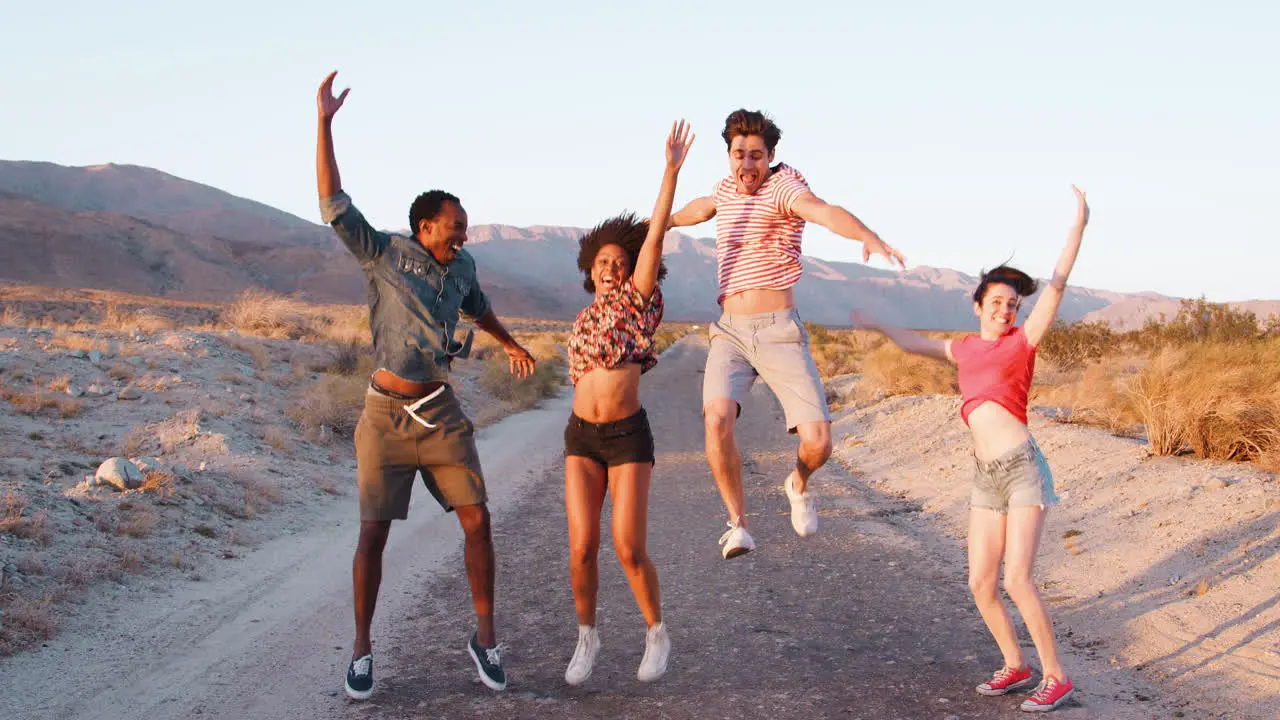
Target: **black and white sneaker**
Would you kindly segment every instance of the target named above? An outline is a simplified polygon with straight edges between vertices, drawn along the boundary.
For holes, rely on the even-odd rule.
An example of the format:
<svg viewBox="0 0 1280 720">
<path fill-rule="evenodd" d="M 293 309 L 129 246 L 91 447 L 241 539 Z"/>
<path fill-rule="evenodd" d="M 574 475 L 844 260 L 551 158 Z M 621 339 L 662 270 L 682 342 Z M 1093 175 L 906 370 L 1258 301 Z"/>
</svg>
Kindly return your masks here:
<svg viewBox="0 0 1280 720">
<path fill-rule="evenodd" d="M 372 655 L 365 655 L 352 661 L 346 674 L 345 689 L 346 693 L 351 699 L 362 700 L 369 698 L 373 693 Z"/>
<path fill-rule="evenodd" d="M 506 676 L 502 665 L 501 652 L 501 646 L 497 645 L 491 648 L 482 648 L 478 642 L 478 634 L 473 633 L 468 645 L 468 650 L 476 665 L 480 680 L 489 688 L 496 691 L 503 691 L 506 687 Z"/>
</svg>

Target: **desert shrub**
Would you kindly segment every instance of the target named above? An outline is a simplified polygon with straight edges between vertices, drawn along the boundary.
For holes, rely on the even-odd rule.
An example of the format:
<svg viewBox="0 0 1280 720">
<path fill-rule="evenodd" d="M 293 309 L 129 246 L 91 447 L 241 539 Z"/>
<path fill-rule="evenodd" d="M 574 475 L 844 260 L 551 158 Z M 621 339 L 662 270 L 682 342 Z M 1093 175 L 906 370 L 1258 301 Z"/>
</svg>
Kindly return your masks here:
<svg viewBox="0 0 1280 720">
<path fill-rule="evenodd" d="M 1068 324 L 1059 320 L 1043 337 L 1037 351 L 1037 358 L 1047 361 L 1062 369 L 1073 369 L 1092 361 L 1096 361 L 1120 350 L 1117 339 L 1107 323 L 1100 321 L 1087 323 L 1080 321 Z"/>
<path fill-rule="evenodd" d="M 1153 352 L 1165 347 L 1204 342 L 1233 344 L 1253 342 L 1262 338 L 1269 329 L 1262 326 L 1253 312 L 1237 309 L 1225 304 L 1208 302 L 1203 298 L 1192 300 L 1182 299 L 1177 315 L 1172 320 L 1158 319 L 1149 319 L 1142 329 L 1127 334 L 1126 339 L 1136 347 Z"/>
<path fill-rule="evenodd" d="M 261 289 L 247 289 L 241 293 L 235 301 L 222 311 L 222 321 L 240 333 L 295 339 L 315 337 L 316 333 L 313 326 L 311 309 L 303 302 Z"/>
<path fill-rule="evenodd" d="M 316 381 L 293 394 L 293 401 L 286 410 L 286 415 L 305 430 L 314 433 L 323 425 L 337 432 L 349 435 L 353 433 L 363 407 L 364 398 L 368 385 L 368 377 L 356 375 L 348 376 L 325 374 Z"/>
<path fill-rule="evenodd" d="M 564 347 L 561 342 L 564 333 L 539 333 L 531 336 L 517 338 L 523 347 L 532 354 L 537 362 L 533 376 L 521 379 L 511 374 L 509 360 L 506 354 L 499 349 L 486 354 L 483 369 L 478 379 L 481 388 L 496 399 L 509 403 L 519 410 L 535 407 L 541 400 L 559 394 L 567 376 L 567 361 Z"/>
<path fill-rule="evenodd" d="M 1068 374 L 1066 381 L 1051 385 L 1040 382 L 1033 384 L 1030 398 L 1033 404 L 1065 408 L 1068 412 L 1058 418 L 1066 422 L 1103 427 L 1115 433 L 1126 433 L 1143 421 L 1132 396 L 1127 391 L 1127 384 L 1147 362 L 1145 357 L 1109 358 L 1090 363 L 1084 368 Z"/>
<path fill-rule="evenodd" d="M 252 360 L 256 369 L 261 372 L 269 370 L 271 366 L 271 358 L 265 346 L 259 342 L 238 338 L 233 338 L 230 342 L 231 347 L 238 351 L 248 354 Z"/>
<path fill-rule="evenodd" d="M 264 443 L 277 450 L 286 453 L 292 452 L 292 443 L 288 431 L 283 427 L 276 425 L 271 425 L 262 429 L 261 434 L 261 438 Z"/>
<path fill-rule="evenodd" d="M 893 344 L 886 342 L 870 352 L 862 364 L 863 379 L 859 386 L 859 394 L 876 393 L 883 395 L 945 394 L 957 394 L 958 390 L 955 367 L 949 363 L 906 353 Z"/>
<path fill-rule="evenodd" d="M 1143 418 L 1152 451 L 1158 454 L 1174 454 L 1188 450 L 1204 458 L 1223 460 L 1245 460 L 1270 463 L 1280 448 L 1280 338 L 1246 343 L 1235 341 L 1211 342 L 1161 350 L 1128 385 L 1128 393 Z"/>
</svg>

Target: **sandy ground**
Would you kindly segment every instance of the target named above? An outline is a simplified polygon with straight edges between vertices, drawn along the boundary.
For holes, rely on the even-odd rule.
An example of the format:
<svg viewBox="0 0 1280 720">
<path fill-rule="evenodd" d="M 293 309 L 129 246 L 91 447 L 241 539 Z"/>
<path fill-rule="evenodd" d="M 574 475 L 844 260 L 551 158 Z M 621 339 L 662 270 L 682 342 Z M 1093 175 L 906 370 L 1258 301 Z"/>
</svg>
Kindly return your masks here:
<svg viewBox="0 0 1280 720">
<path fill-rule="evenodd" d="M 1163 688 L 1173 704 L 1231 718 L 1274 718 L 1280 703 L 1280 490 L 1276 477 L 1245 464 L 1150 456 L 1141 442 L 1098 429 L 1050 422 L 1051 409 L 1030 416 L 1030 425 L 1051 466 L 1062 503 L 1050 512 L 1038 561 L 1038 579 L 1056 620 L 1059 638 L 1083 652 L 1086 668 L 1133 668 L 1144 679 Z M 972 448 L 954 396 L 898 397 L 842 414 L 834 425 L 837 460 L 871 489 L 902 499 L 907 511 L 900 525 L 916 537 L 936 537 L 930 552 L 962 567 Z"/>
<path fill-rule="evenodd" d="M 703 454 L 698 404 L 705 340 L 692 337 L 674 347 L 642 385 L 660 447 L 650 513 L 650 550 L 662 576 L 665 609 L 676 649 L 668 677 L 649 687 L 634 681 L 644 631 L 608 544 L 601 552 L 601 625 L 606 648 L 596 675 L 584 690 L 567 689 L 561 677 L 573 645 L 575 628 L 567 579 L 560 452 L 565 398 L 480 430 L 480 451 L 489 477 L 499 564 L 499 621 L 512 683 L 507 693 L 493 694 L 479 684 L 463 646 L 472 626 L 456 522 L 418 492 L 410 520 L 394 527 L 374 631 L 378 693 L 370 703 L 352 703 L 339 690 L 350 641 L 350 556 L 356 533 L 354 497 L 314 491 L 312 500 L 277 503 L 261 544 L 195 563 L 185 579 L 175 573 L 94 588 L 55 638 L 36 651 L 0 660 L 0 704 L 6 718 L 233 717 L 290 718 L 411 717 L 704 717 L 979 718 L 1008 716 L 1021 698 L 981 699 L 970 689 L 1000 663 L 964 588 L 963 534 L 968 447 L 955 398 L 897 398 L 837 415 L 837 459 L 814 480 L 823 524 L 818 537 L 798 539 L 789 527 L 779 483 L 790 464 L 795 440 L 779 433 L 780 410 L 761 387 L 745 409 L 741 429 L 757 552 L 732 562 L 721 561 L 715 543 L 724 521 Z M 1080 696 L 1058 718 L 1268 718 L 1277 698 L 1277 496 L 1275 478 L 1242 466 L 1148 457 L 1133 441 L 1036 417 L 1031 423 L 1054 468 L 1064 503 L 1051 514 L 1039 571 Z M 355 475 L 347 458 L 326 458 L 326 473 Z"/>
<path fill-rule="evenodd" d="M 5 682 L 0 690 L 0 704 L 8 718 L 165 718 L 208 717 L 311 718 L 333 704 L 341 686 L 341 660 L 349 651 L 351 619 L 350 559 L 359 529 L 354 495 L 332 503 L 326 511 L 307 519 L 307 525 L 262 545 L 239 560 L 215 566 L 202 581 L 179 584 L 168 591 L 133 600 L 125 609 L 92 608 L 40 651 L 0 661 Z M 384 579 L 374 631 L 382 636 L 402 618 L 420 613 L 411 590 L 429 583 L 439 570 L 456 571 L 441 564 L 458 550 L 462 534 L 454 517 L 445 515 L 425 492 L 416 493 L 409 520 L 396 524 L 386 551 Z M 481 430 L 478 441 L 485 466 L 494 515 L 502 516 L 515 506 L 540 467 L 557 459 L 559 426 L 568 410 L 563 398 Z"/>
</svg>

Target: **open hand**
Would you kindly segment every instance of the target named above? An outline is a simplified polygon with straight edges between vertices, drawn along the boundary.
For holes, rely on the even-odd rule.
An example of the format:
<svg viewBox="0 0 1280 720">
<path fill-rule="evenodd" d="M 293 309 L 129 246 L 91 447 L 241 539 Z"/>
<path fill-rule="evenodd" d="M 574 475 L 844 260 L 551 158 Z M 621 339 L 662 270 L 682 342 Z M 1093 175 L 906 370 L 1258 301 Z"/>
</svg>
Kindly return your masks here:
<svg viewBox="0 0 1280 720">
<path fill-rule="evenodd" d="M 863 241 L 863 262 L 867 262 L 870 258 L 872 254 L 882 255 L 892 264 L 895 262 L 905 270 L 905 258 L 900 252 L 877 237 L 872 237 Z"/>
<path fill-rule="evenodd" d="M 1087 225 L 1089 218 L 1090 211 L 1088 205 L 1085 192 L 1081 190 L 1073 184 L 1072 189 L 1077 199 L 1078 208 L 1077 213 L 1077 217 L 1081 225 Z"/>
<path fill-rule="evenodd" d="M 517 344 L 513 344 L 508 346 L 504 346 L 504 350 L 508 356 L 510 367 L 510 372 L 514 375 L 522 379 L 526 378 L 532 375 L 535 370 L 536 362 L 530 353 L 521 346 Z"/>
<path fill-rule="evenodd" d="M 349 88 L 343 90 L 336 98 L 333 94 L 332 87 L 337 71 L 335 70 L 325 77 L 319 89 L 317 96 L 317 107 L 321 118 L 326 120 L 331 119 L 342 106 L 349 92 Z"/>
<path fill-rule="evenodd" d="M 683 163 L 694 140 L 695 136 L 684 120 L 678 120 L 673 126 L 666 142 L 666 159 L 668 168 L 679 170 Z"/>
</svg>

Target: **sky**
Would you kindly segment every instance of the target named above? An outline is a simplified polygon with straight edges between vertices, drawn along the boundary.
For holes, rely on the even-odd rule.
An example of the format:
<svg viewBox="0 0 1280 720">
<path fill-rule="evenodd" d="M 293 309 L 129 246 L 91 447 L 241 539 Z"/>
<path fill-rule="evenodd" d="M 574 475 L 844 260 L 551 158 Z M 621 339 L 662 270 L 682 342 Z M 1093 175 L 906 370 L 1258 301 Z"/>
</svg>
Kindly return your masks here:
<svg viewBox="0 0 1280 720">
<path fill-rule="evenodd" d="M 799 168 L 818 197 L 849 209 L 915 265 L 947 267 L 973 274 L 1006 260 L 1040 277 L 1050 275 L 1074 215 L 1073 182 L 1089 193 L 1093 217 L 1070 282 L 1083 287 L 1223 300 L 1280 299 L 1275 270 L 1280 264 L 1280 91 L 1280 3 L 1222 1 L 996 2 L 718 2 L 328 2 L 293 3 L 233 0 L 203 4 L 68 0 L 7 6 L 0 30 L 0 67 L 6 86 L 0 118 L 0 158 L 84 166 L 110 162 L 153 167 L 318 221 L 314 168 L 316 90 L 327 71 L 339 70 L 335 86 L 352 90 L 333 127 L 343 186 L 377 226 L 401 229 L 414 195 L 438 187 L 460 196 L 472 223 L 589 226 L 624 209 L 650 214 L 661 177 L 665 136 L 674 118 L 688 119 L 698 136 L 677 187 L 677 207 L 709 190 L 729 169 L 721 132 L 725 116 L 739 107 L 769 111 L 784 132 L 775 159 Z M 828 260 L 861 261 L 861 246 L 810 224 L 804 252 Z M 710 223 L 691 234 L 713 236 Z"/>
</svg>

